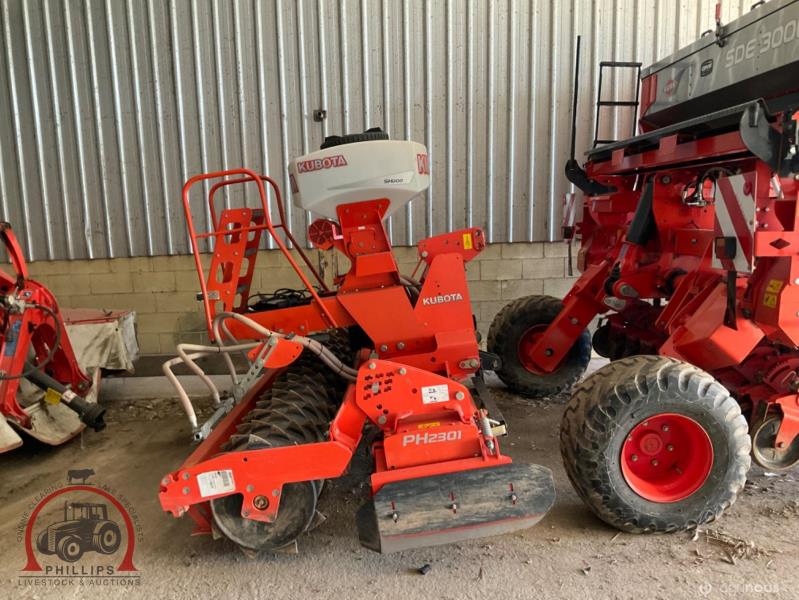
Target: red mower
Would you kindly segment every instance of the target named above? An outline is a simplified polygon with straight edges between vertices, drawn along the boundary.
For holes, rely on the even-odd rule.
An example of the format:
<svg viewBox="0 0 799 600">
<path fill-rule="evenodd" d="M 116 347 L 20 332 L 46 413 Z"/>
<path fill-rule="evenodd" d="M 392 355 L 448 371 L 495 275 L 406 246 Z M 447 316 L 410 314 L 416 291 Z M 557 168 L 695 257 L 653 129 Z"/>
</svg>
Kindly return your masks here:
<svg viewBox="0 0 799 600">
<path fill-rule="evenodd" d="M 104 417 L 105 409 L 97 403 L 100 368 L 106 365 L 103 349 L 113 346 L 119 336 L 107 331 L 122 329 L 133 331 L 132 313 L 114 313 L 87 309 L 61 311 L 52 292 L 41 283 L 30 278 L 23 253 L 10 224 L 0 221 L 0 240 L 11 263 L 13 274 L 0 270 L 0 453 L 12 450 L 22 445 L 26 435 L 48 445 L 59 445 L 75 437 L 88 426 L 99 432 L 105 427 Z M 70 336 L 81 342 L 76 351 Z M 102 323 L 109 323 L 111 327 L 103 329 Z"/>
<path fill-rule="evenodd" d="M 792 469 L 799 461 L 799 155 L 797 145 L 799 1 L 774 0 L 755 9 L 640 73 L 640 101 L 610 101 L 602 98 L 601 74 L 597 113 L 605 106 L 638 107 L 640 134 L 620 141 L 596 140 L 583 167 L 571 156 L 565 175 L 582 193 L 582 220 L 565 231 L 582 237 L 577 262 L 582 275 L 562 302 L 552 298 L 524 298 L 504 308 L 491 327 L 487 348 L 503 360 L 498 375 L 514 390 L 525 395 L 546 395 L 566 389 L 582 375 L 589 358 L 590 340 L 587 327 L 598 315 L 601 321 L 593 336 L 593 350 L 612 361 L 580 382 L 573 391 L 560 430 L 565 469 L 580 496 L 600 518 L 629 533 L 683 531 L 713 520 L 734 502 L 745 482 L 751 459 L 769 471 Z M 615 68 L 641 70 L 639 63 L 601 63 L 600 72 Z"/>
<path fill-rule="evenodd" d="M 361 543 L 375 551 L 388 552 L 519 530 L 539 522 L 555 501 L 552 473 L 542 466 L 512 463 L 501 451 L 499 439 L 506 427 L 483 382 L 483 369 L 496 367 L 497 357 L 479 350 L 464 266 L 485 247 L 484 232 L 475 227 L 422 240 L 418 245 L 419 264 L 413 278 L 400 275 L 384 226 L 384 220 L 429 186 L 428 155 L 422 144 L 390 140 L 379 130 L 362 134 L 328 138 L 320 151 L 296 159 L 289 167 L 294 203 L 317 216 L 307 231 L 315 248 L 338 252 L 349 261 L 349 270 L 327 282 L 288 230 L 281 192 L 273 180 L 244 169 L 194 177 L 184 186 L 183 199 L 212 346 L 180 344 L 177 357 L 163 366 L 177 388 L 199 445 L 181 467 L 161 480 L 161 506 L 176 517 L 187 513 L 196 523 L 195 533 L 220 533 L 248 552 L 295 548 L 297 537 L 317 524 L 317 502 L 325 480 L 344 475 L 365 431 L 372 442 L 371 500 L 356 515 Z M 270 235 L 304 288 L 259 295 L 251 287 L 263 235 Z M 217 409 L 207 422 L 199 423 L 192 404 L 171 371 L 176 363 L 184 363 L 209 384 Z M 220 394 L 194 361 L 209 354 L 223 355 L 234 383 L 231 395 Z M 208 184 L 207 208 L 212 226 L 209 232 L 196 231 L 189 192 Z M 258 205 L 219 209 L 218 197 L 231 186 L 248 188 Z M 232 353 L 246 357 L 247 372 L 236 372 Z M 203 268 L 201 246 L 213 243 L 208 269 Z M 288 250 L 292 244 L 300 261 Z"/>
</svg>

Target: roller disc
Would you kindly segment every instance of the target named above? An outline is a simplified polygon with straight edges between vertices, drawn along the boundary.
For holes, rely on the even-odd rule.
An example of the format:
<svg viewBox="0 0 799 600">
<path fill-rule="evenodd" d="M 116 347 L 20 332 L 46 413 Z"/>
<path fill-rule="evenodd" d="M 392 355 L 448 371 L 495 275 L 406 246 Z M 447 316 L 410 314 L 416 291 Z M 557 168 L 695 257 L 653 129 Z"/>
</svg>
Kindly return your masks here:
<svg viewBox="0 0 799 600">
<path fill-rule="evenodd" d="M 323 441 L 339 404 L 344 385 L 343 380 L 321 364 L 315 355 L 306 351 L 280 375 L 239 424 L 236 431 L 224 445 L 223 450 L 231 452 L 318 442 Z M 211 500 L 212 513 L 218 531 L 247 551 L 278 550 L 289 545 L 317 522 L 316 515 L 317 500 L 322 488 L 323 481 L 310 481 L 284 485 L 276 518 L 271 524 L 241 517 L 242 496 L 237 494 Z M 333 333 L 324 343 L 339 356 L 347 354 L 342 336 Z"/>
<path fill-rule="evenodd" d="M 242 497 L 239 493 L 211 501 L 211 507 L 216 525 L 227 538 L 246 549 L 258 551 L 279 549 L 291 543 L 311 525 L 316 511 L 317 487 L 315 482 L 303 482 L 285 485 L 276 519 L 272 524 L 241 517 Z"/>
</svg>

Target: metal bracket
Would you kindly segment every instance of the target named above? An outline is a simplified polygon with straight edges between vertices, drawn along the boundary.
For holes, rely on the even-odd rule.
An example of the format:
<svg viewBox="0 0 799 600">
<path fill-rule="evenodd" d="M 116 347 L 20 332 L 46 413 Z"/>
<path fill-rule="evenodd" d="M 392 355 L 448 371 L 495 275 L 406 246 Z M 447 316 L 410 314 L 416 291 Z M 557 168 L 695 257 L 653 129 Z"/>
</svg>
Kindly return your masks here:
<svg viewBox="0 0 799 600">
<path fill-rule="evenodd" d="M 491 429 L 494 436 L 498 437 L 507 435 L 507 428 L 506 421 L 485 383 L 482 370 L 476 373 L 472 379 L 472 384 L 474 388 L 473 396 L 477 401 L 478 406 L 486 410 L 491 424 Z"/>
<path fill-rule="evenodd" d="M 208 437 L 215 426 L 237 403 L 233 395 L 228 394 L 221 402 L 210 418 L 200 426 L 194 429 L 193 434 L 193 441 L 198 442 L 203 441 Z"/>
<path fill-rule="evenodd" d="M 261 375 L 265 364 L 279 342 L 277 335 L 271 335 L 262 347 L 246 372 L 233 389 L 222 401 L 211 417 L 193 431 L 193 439 L 197 442 L 205 440 L 219 421 L 233 409 L 243 397 L 250 387 Z"/>
<path fill-rule="evenodd" d="M 265 364 L 279 342 L 277 335 L 271 335 L 250 365 L 248 370 L 235 386 L 233 390 L 233 397 L 237 403 L 249 389 L 254 382 L 259 378 L 263 370 Z"/>
<path fill-rule="evenodd" d="M 782 176 L 788 176 L 794 167 L 792 158 L 790 154 L 790 140 L 796 135 L 796 123 L 791 119 L 785 118 L 782 134 L 770 125 L 766 108 L 762 101 L 756 101 L 746 107 L 740 121 L 740 135 L 747 148 L 758 158 L 767 164 L 776 172 Z"/>
</svg>

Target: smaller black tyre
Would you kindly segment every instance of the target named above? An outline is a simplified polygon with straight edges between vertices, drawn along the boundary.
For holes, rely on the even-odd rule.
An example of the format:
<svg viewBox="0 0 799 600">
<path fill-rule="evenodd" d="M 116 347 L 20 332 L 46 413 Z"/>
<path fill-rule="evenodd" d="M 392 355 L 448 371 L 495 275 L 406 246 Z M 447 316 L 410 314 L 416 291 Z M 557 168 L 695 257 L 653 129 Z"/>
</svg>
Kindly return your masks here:
<svg viewBox="0 0 799 600">
<path fill-rule="evenodd" d="M 114 553 L 119 547 L 121 543 L 121 533 L 119 527 L 113 522 L 108 521 L 103 523 L 98 523 L 95 527 L 92 538 L 92 543 L 95 550 L 100 553 L 108 555 Z"/>
<path fill-rule="evenodd" d="M 75 562 L 80 559 L 84 552 L 84 550 L 81 539 L 77 536 L 73 535 L 69 535 L 61 538 L 58 542 L 56 548 L 56 555 L 62 560 L 70 563 Z"/>
<path fill-rule="evenodd" d="M 661 356 L 635 356 L 612 362 L 589 376 L 576 386 L 563 418 L 561 429 L 561 451 L 566 471 L 577 493 L 596 515 L 618 529 L 633 533 L 661 533 L 688 530 L 712 521 L 734 503 L 745 482 L 750 463 L 751 444 L 747 424 L 738 404 L 711 375 L 687 363 Z"/>
<path fill-rule="evenodd" d="M 529 350 L 564 307 L 556 297 L 535 295 L 517 299 L 506 305 L 495 317 L 489 329 L 487 344 L 488 351 L 499 356 L 502 364 L 496 374 L 514 393 L 533 398 L 550 396 L 569 388 L 582 376 L 590 360 L 591 352 L 591 338 L 587 329 L 583 331 L 556 370 L 551 374 L 538 370 L 529 357 Z"/>
<path fill-rule="evenodd" d="M 754 424 L 751 432 L 753 444 L 752 455 L 754 462 L 763 468 L 772 471 L 787 471 L 799 464 L 799 437 L 795 438 L 790 444 L 783 448 L 777 448 L 776 440 L 782 421 L 781 416 L 772 415 Z"/>
</svg>

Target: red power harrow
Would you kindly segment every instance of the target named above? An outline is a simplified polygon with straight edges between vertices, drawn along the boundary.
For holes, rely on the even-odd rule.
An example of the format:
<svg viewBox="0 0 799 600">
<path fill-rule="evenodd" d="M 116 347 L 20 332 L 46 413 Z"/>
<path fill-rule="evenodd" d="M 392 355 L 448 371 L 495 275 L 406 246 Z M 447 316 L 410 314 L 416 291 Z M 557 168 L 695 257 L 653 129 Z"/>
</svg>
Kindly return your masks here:
<svg viewBox="0 0 799 600">
<path fill-rule="evenodd" d="M 385 217 L 429 185 L 426 149 L 412 142 L 389 141 L 380 131 L 327 140 L 322 150 L 294 161 L 290 167 L 295 203 L 322 216 L 309 226 L 309 238 L 318 249 L 339 251 L 350 263 L 349 270 L 328 284 L 289 232 L 280 191 L 274 181 L 245 169 L 197 176 L 187 182 L 182 193 L 212 346 L 181 344 L 178 357 L 165 365 L 165 372 L 176 385 L 200 444 L 181 467 L 163 479 L 159 498 L 164 509 L 179 517 L 187 512 L 196 524 L 195 533 L 221 533 L 249 552 L 296 547 L 296 538 L 318 522 L 317 501 L 324 480 L 344 474 L 365 431 L 373 442 L 372 498 L 356 517 L 362 544 L 386 552 L 527 528 L 542 518 L 555 500 L 551 474 L 544 466 L 515 464 L 501 453 L 499 439 L 506 429 L 483 384 L 481 367 L 496 359 L 479 351 L 464 266 L 485 247 L 483 232 L 475 227 L 420 241 L 417 280 L 400 275 L 383 223 Z M 217 408 L 213 416 L 202 425 L 170 369 L 181 361 L 204 377 L 194 359 L 217 352 L 225 357 L 235 385 L 229 397 L 219 393 L 208 378 Z M 296 273 L 304 289 L 257 295 L 252 290 L 255 262 L 266 232 Z M 189 197 L 193 187 L 210 182 L 208 205 L 212 227 L 205 234 L 196 231 Z M 257 207 L 218 209 L 216 199 L 229 185 L 254 189 Z M 214 242 L 208 269 L 204 269 L 200 249 L 205 240 Z M 244 353 L 248 371 L 237 373 L 229 354 Z M 280 222 L 271 220 L 270 202 L 276 210 Z M 291 242 L 300 260 L 287 248 Z"/>
<path fill-rule="evenodd" d="M 758 6 L 743 16 L 641 73 L 640 134 L 621 141 L 598 140 L 582 167 L 572 158 L 566 166 L 567 178 L 583 192 L 582 219 L 566 231 L 582 237 L 577 262 L 582 275 L 560 304 L 553 299 L 524 299 L 504 309 L 492 326 L 488 349 L 502 357 L 501 377 L 515 390 L 532 395 L 563 389 L 580 376 L 588 361 L 588 323 L 602 315 L 592 340 L 595 351 L 613 362 L 584 379 L 573 391 L 560 431 L 565 468 L 581 497 L 605 521 L 628 532 L 675 531 L 707 523 L 732 504 L 744 484 L 751 459 L 768 470 L 788 470 L 799 462 L 799 157 L 797 146 L 799 91 L 796 84 L 799 1 L 777 0 Z M 603 67 L 641 68 L 638 63 L 603 63 Z M 637 102 L 614 102 L 600 99 L 599 105 L 636 106 Z"/>
</svg>

